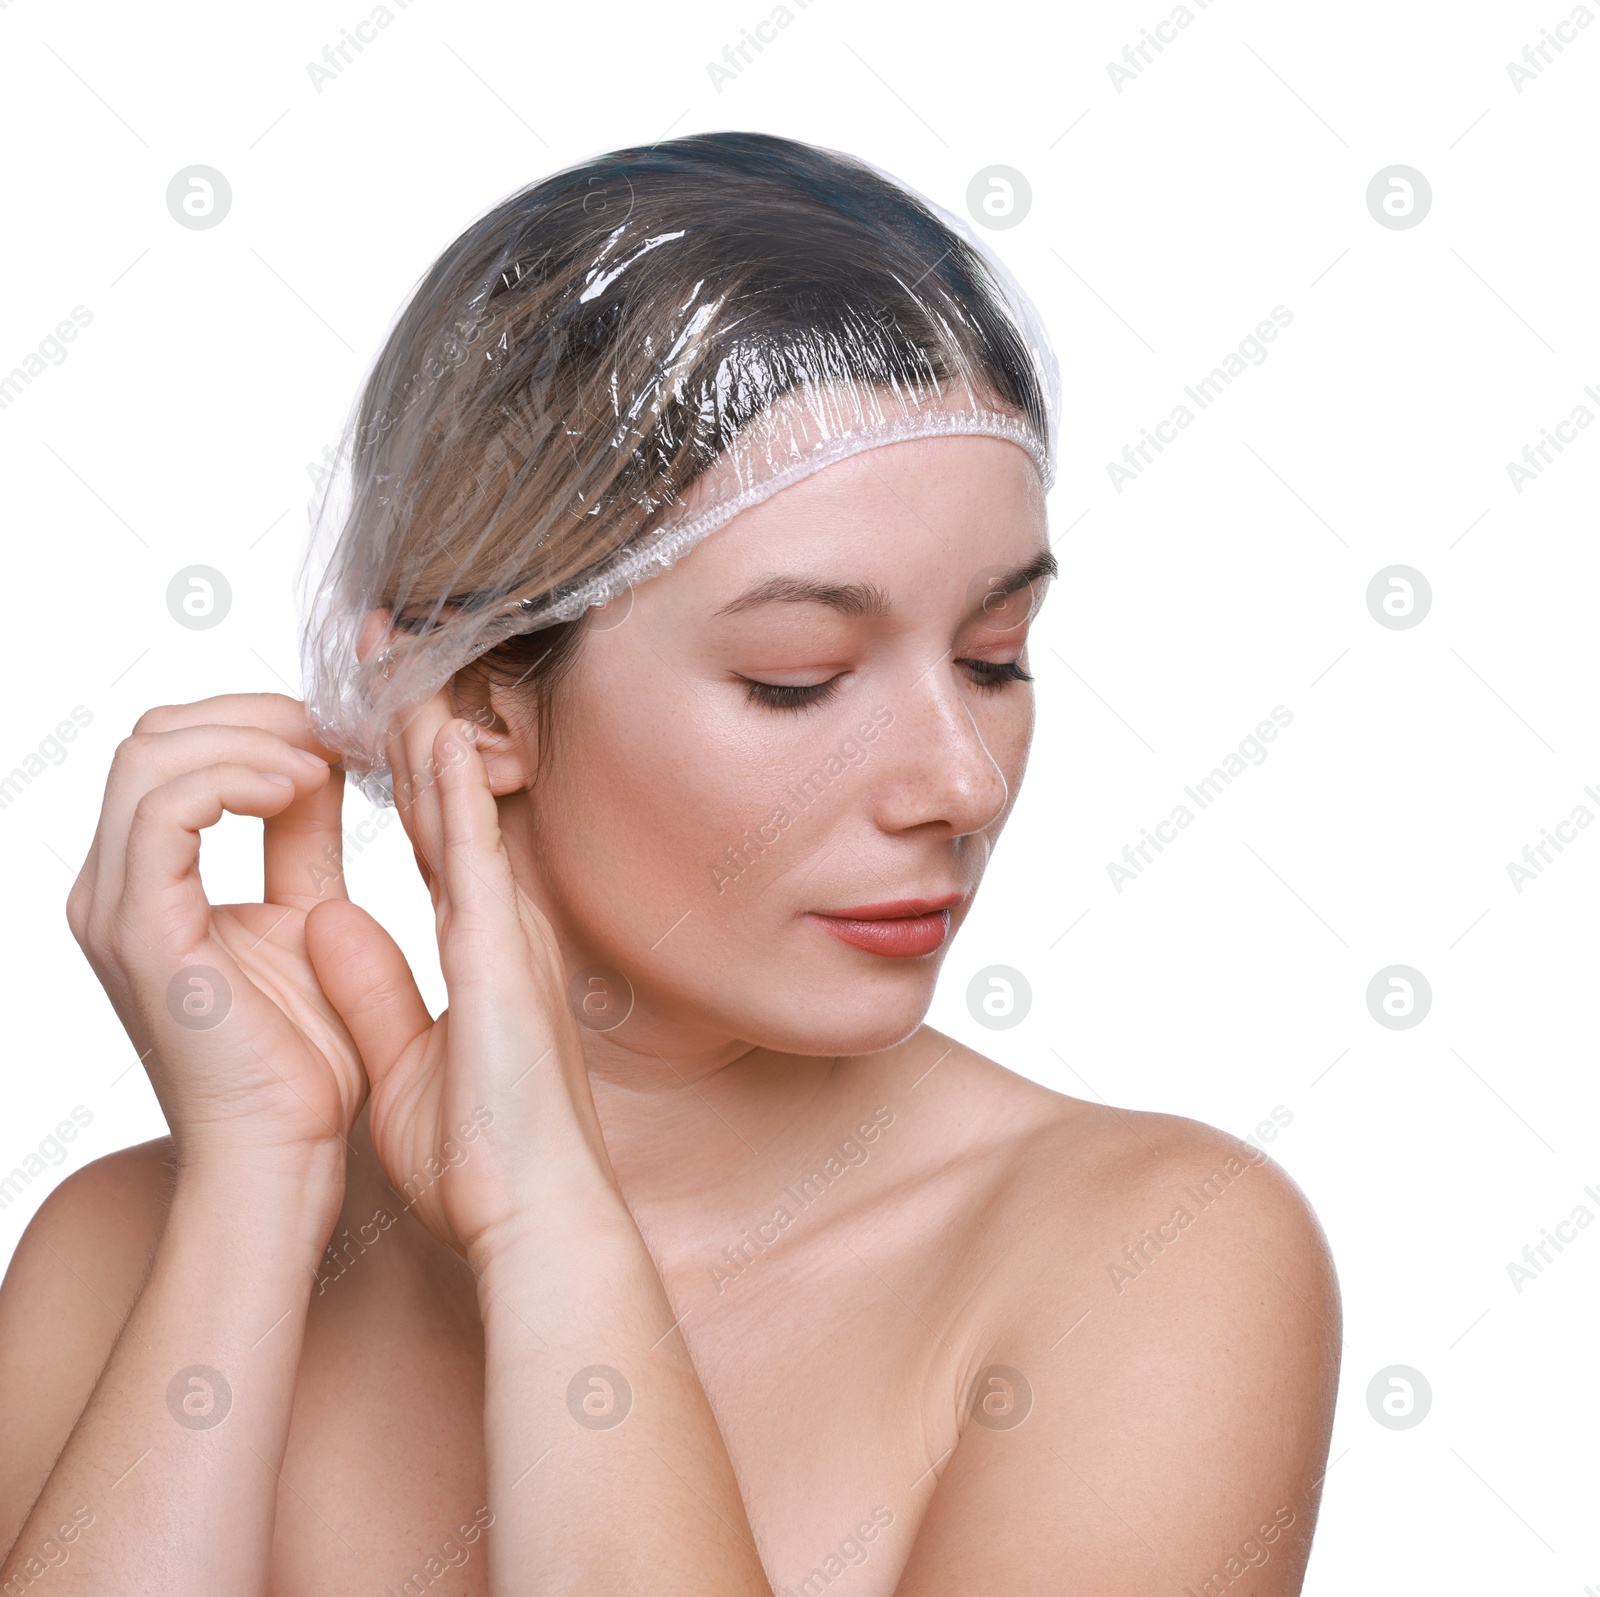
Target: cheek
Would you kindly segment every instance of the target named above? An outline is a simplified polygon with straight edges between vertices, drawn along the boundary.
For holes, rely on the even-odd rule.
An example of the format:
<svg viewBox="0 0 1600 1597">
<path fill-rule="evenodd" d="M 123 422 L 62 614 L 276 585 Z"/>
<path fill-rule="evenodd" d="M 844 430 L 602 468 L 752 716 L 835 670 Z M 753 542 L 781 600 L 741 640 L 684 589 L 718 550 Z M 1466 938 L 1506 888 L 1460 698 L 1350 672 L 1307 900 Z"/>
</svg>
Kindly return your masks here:
<svg viewBox="0 0 1600 1597">
<path fill-rule="evenodd" d="M 996 819 L 1001 824 L 1008 817 L 1017 799 L 1028 761 L 1035 723 L 1035 707 L 1032 693 L 1024 692 L 997 694 L 997 700 L 974 710 L 974 718 L 985 747 L 1004 781 L 1006 790 L 1005 806 Z"/>
<path fill-rule="evenodd" d="M 860 819 L 878 751 L 855 738 L 860 710 L 795 718 L 746 715 L 736 704 L 665 692 L 640 692 L 636 677 L 633 688 L 599 682 L 562 703 L 558 741 L 534 806 L 542 873 L 565 923 L 601 962 L 681 991 L 699 991 L 707 974 L 772 961 L 795 913 L 835 887 L 828 879 L 840 828 Z"/>
<path fill-rule="evenodd" d="M 631 691 L 620 684 L 562 702 L 558 739 L 534 806 L 545 878 L 570 929 L 620 968 L 633 971 L 658 962 L 650 949 L 678 922 L 685 933 L 708 919 L 702 912 L 683 922 L 686 911 L 702 911 L 719 903 L 714 868 L 753 820 L 769 778 L 762 778 L 759 748 L 718 736 L 696 701 L 638 692 L 637 681 Z"/>
</svg>

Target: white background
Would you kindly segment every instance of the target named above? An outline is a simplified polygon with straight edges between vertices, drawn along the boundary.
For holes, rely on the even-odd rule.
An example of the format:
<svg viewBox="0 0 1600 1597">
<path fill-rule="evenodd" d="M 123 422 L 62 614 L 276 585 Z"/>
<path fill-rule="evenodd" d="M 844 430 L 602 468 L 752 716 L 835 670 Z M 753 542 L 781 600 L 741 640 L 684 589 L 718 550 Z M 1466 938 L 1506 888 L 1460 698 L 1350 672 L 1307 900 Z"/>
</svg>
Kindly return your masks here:
<svg viewBox="0 0 1600 1597">
<path fill-rule="evenodd" d="M 982 167 L 1015 167 L 1033 190 L 1025 221 L 989 237 L 1042 309 L 1064 367 L 1063 462 L 1050 508 L 1061 572 L 1033 648 L 1041 722 L 1027 785 L 972 917 L 949 956 L 931 1022 L 1061 1091 L 1190 1115 L 1246 1135 L 1278 1105 L 1294 1118 L 1270 1148 L 1313 1200 L 1331 1239 L 1344 1290 L 1348 1342 L 1324 1508 L 1306 1591 L 1570 1592 L 1600 1585 L 1595 1458 L 1598 1225 L 1518 1293 L 1505 1266 L 1599 1186 L 1592 983 L 1600 827 L 1577 836 L 1520 894 L 1505 867 L 1600 784 L 1592 703 L 1598 426 L 1585 431 L 1519 494 L 1505 467 L 1600 385 L 1593 260 L 1600 25 L 1587 27 L 1518 91 L 1506 67 L 1571 7 L 1363 2 L 1331 9 L 1216 0 L 1119 91 L 1106 66 L 1171 8 L 1148 3 L 927 10 L 816 0 L 720 89 L 707 68 L 769 5 L 561 7 L 415 0 L 320 92 L 306 67 L 370 10 L 346 3 L 115 8 L 12 0 L 0 6 L 0 136 L 5 227 L 0 374 L 81 304 L 94 321 L 0 416 L 8 594 L 0 772 L 21 761 L 78 704 L 94 718 L 69 751 L 0 812 L 8 1034 L 0 1102 L 0 1172 L 20 1161 L 78 1104 L 93 1123 L 0 1217 L 2 1258 L 50 1187 L 76 1166 L 165 1129 L 142 1072 L 65 927 L 63 901 L 89 841 L 110 754 L 143 707 L 228 690 L 299 688 L 292 590 L 311 476 L 396 308 L 445 243 L 502 195 L 609 148 L 695 131 L 759 128 L 863 155 L 956 211 Z M 1194 425 L 1119 494 L 1105 469 L 1278 304 L 1294 322 Z M 1293 725 L 1121 893 L 1105 868 L 1280 703 Z M 352 861 L 351 886 L 425 960 L 429 911 L 397 826 Z M 164 607 L 171 575 L 197 562 L 227 574 L 234 608 L 213 631 L 182 630 Z M 967 1013 L 967 981 L 996 962 L 1025 973 L 1034 1003 L 1020 1026 L 987 1031 Z M 214 230 L 180 228 L 164 203 L 171 176 L 196 163 L 225 173 L 234 204 Z M 1420 1026 L 1386 1030 L 1367 1012 L 1367 982 L 1391 963 L 1423 971 L 1434 1001 Z M 1390 1431 L 1368 1415 L 1367 1382 L 1393 1363 L 1424 1372 L 1434 1403 L 1420 1426 Z M 1392 563 L 1423 571 L 1434 599 L 1420 626 L 1391 631 L 1367 612 L 1367 582 Z M 1397 162 L 1425 173 L 1434 201 L 1420 226 L 1386 229 L 1367 210 L 1368 180 Z M 214 898 L 254 895 L 252 829 L 228 821 L 205 845 Z"/>
</svg>

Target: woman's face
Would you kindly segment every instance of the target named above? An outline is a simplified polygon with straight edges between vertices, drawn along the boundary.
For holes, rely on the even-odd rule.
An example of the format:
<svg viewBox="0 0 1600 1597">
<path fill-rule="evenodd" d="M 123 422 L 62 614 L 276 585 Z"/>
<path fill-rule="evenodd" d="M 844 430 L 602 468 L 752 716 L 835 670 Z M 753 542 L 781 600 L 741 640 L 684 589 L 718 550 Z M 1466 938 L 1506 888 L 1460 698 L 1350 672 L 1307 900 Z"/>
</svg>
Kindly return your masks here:
<svg viewBox="0 0 1600 1597">
<path fill-rule="evenodd" d="M 961 924 L 1024 772 L 1034 713 L 1025 642 L 1050 565 L 1043 493 L 1032 459 L 1017 445 L 982 435 L 896 442 L 841 461 L 741 513 L 666 572 L 589 617 L 572 669 L 556 689 L 553 746 L 533 787 L 501 799 L 503 825 L 520 880 L 553 922 L 572 971 L 605 968 L 597 983 L 583 976 L 592 1026 L 624 1049 L 713 1048 L 736 1042 L 813 1056 L 874 1051 L 904 1038 L 922 1021 L 950 938 Z M 627 999 L 615 972 L 632 987 L 632 1013 L 611 1030 Z M 532 734 L 519 749 L 531 769 Z"/>
</svg>

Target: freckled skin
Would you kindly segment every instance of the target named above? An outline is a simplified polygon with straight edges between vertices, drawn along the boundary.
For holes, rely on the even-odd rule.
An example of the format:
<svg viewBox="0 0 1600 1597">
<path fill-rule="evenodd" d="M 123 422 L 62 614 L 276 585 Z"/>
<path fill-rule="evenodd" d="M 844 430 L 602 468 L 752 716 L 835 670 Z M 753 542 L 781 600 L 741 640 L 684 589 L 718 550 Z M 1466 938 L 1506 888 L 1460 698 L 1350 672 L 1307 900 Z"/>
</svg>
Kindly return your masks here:
<svg viewBox="0 0 1600 1597">
<path fill-rule="evenodd" d="M 1337 1292 L 1316 1221 L 1283 1173 L 1258 1161 L 1130 1285 L 1107 1267 L 1240 1145 L 1194 1122 L 1085 1104 L 1038 1086 L 921 1025 L 950 939 L 932 955 L 886 959 L 837 940 L 810 914 L 863 903 L 961 892 L 949 936 L 958 932 L 1023 777 L 1034 716 L 1024 643 L 1045 582 L 983 608 L 985 573 L 1024 566 L 1048 548 L 1043 495 L 1028 455 L 1003 439 L 952 437 L 897 443 L 842 462 L 746 511 L 669 570 L 595 617 L 556 700 L 556 737 L 537 782 L 527 719 L 496 689 L 497 728 L 480 742 L 517 879 L 554 927 L 568 968 L 624 973 L 632 1004 L 622 1025 L 582 1035 L 592 1094 L 615 1175 L 657 1267 L 730 1456 L 765 1571 L 778 1592 L 844 1577 L 850 1597 L 990 1589 L 1127 1594 L 1202 1582 L 1284 1507 L 1267 1558 L 1230 1589 L 1250 1597 L 1299 1591 L 1326 1448 L 1337 1364 Z M 485 1501 L 483 1339 L 472 1271 L 410 1215 L 379 1169 L 364 1111 L 356 1121 L 335 1237 L 358 1238 L 313 1291 L 278 1499 L 270 1590 L 303 1594 L 371 1592 L 438 1557 L 452 1592 L 485 1593 L 486 1557 L 456 1534 Z M 163 1138 L 90 1165 L 40 1212 L 0 1302 L 0 1369 L 50 1372 L 0 1415 L 24 1444 L 0 1480 L 0 1534 L 19 1526 L 91 1387 L 159 1236 L 170 1181 Z M 883 615 L 780 599 L 720 618 L 719 609 L 776 574 L 877 590 Z M 971 1400 L 995 1392 L 995 1368 L 1026 1374 L 1029 1412 L 1013 1427 Z M 76 1330 L 52 1349 L 16 1306 L 23 1290 Z M 800 709 L 759 703 L 749 684 L 832 688 Z"/>
</svg>

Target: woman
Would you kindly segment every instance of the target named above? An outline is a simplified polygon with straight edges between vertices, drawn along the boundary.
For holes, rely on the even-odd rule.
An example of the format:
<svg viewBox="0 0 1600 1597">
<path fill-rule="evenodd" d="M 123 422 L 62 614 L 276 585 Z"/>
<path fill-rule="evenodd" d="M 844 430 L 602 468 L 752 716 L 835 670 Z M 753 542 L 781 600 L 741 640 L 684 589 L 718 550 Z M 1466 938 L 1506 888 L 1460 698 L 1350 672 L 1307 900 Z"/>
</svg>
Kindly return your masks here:
<svg viewBox="0 0 1600 1597">
<path fill-rule="evenodd" d="M 71 924 L 147 1066 L 172 1134 L 90 1164 L 40 1208 L 0 1292 L 7 1593 L 48 1574 L 53 1592 L 552 1592 L 1133 1593 L 1299 1591 L 1326 1457 L 1339 1350 L 1337 1290 L 1319 1228 L 1295 1186 L 1252 1147 L 1190 1121 L 1084 1103 L 1044 1089 L 921 1025 L 942 959 L 1017 793 L 1032 729 L 1026 634 L 1053 569 L 1044 511 L 1055 448 L 1054 362 L 1023 296 L 962 226 L 862 162 L 775 137 L 724 133 L 618 152 L 532 185 L 469 227 L 422 282 L 369 377 L 319 527 L 307 632 L 309 703 L 249 694 L 150 711 L 116 754 L 98 834 L 68 904 Z M 342 772 L 398 807 L 433 899 L 450 1009 L 432 1018 L 393 939 L 345 896 L 339 855 Z M 264 819 L 264 902 L 211 907 L 198 877 L 199 833 L 227 812 Z"/>
</svg>

